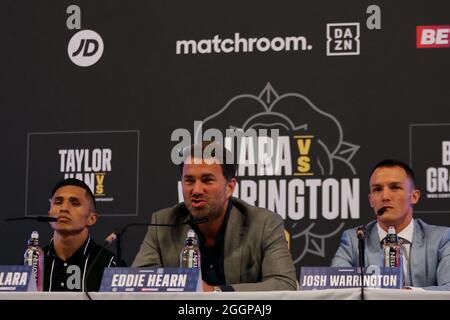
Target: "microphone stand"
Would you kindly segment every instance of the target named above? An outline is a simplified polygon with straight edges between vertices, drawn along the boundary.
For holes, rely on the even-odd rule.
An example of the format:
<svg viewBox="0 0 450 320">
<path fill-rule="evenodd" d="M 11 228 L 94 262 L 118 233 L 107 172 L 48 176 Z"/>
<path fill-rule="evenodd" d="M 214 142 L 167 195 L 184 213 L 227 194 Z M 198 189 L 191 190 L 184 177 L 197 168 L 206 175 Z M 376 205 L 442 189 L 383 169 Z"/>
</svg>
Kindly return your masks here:
<svg viewBox="0 0 450 320">
<path fill-rule="evenodd" d="M 361 296 L 361 300 L 364 300 L 364 281 L 365 251 L 365 236 L 366 230 L 365 225 L 364 225 L 357 228 L 356 232 L 358 240 L 359 261 L 360 275 Z"/>
<path fill-rule="evenodd" d="M 49 216 L 27 216 L 23 217 L 20 217 L 8 218 L 3 221 L 7 222 L 21 220 L 34 220 L 40 222 L 54 222 L 58 220 L 58 218 Z"/>
<path fill-rule="evenodd" d="M 129 227 L 140 226 L 147 226 L 170 227 L 176 227 L 187 224 L 191 226 L 194 225 L 204 223 L 208 221 L 207 216 L 202 218 L 192 218 L 186 221 L 180 223 L 174 224 L 169 224 L 147 223 L 130 223 L 120 228 L 117 228 L 115 232 L 114 231 L 115 236 L 116 246 L 116 258 L 118 263 L 121 263 L 122 259 L 123 241 L 123 236 L 126 231 Z M 106 246 L 108 243 L 108 241 L 105 241 Z"/>
<path fill-rule="evenodd" d="M 358 240 L 359 266 L 360 270 L 361 300 L 364 300 L 364 286 L 365 264 L 365 244 L 366 228 L 366 224 L 363 225 L 357 228 L 356 233 Z M 377 216 L 381 216 L 382 215 L 387 211 L 389 207 L 383 206 L 376 212 Z"/>
<path fill-rule="evenodd" d="M 129 227 L 140 226 L 152 226 L 171 227 L 175 227 L 179 225 L 177 224 L 165 224 L 145 223 L 130 223 L 120 228 L 119 227 L 115 233 L 116 237 L 115 239 L 116 243 L 116 258 L 119 264 L 122 260 L 123 242 L 123 236 Z"/>
</svg>

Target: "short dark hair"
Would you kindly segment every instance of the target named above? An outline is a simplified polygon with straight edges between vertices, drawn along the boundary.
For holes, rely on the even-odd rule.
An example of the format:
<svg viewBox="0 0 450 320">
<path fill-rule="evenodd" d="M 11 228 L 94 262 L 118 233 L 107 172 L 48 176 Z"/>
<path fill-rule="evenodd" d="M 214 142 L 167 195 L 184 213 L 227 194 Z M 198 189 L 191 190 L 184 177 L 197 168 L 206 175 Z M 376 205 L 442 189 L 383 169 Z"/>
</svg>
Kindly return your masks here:
<svg viewBox="0 0 450 320">
<path fill-rule="evenodd" d="M 183 160 L 179 166 L 180 174 L 182 174 L 185 161 L 189 156 L 195 157 L 198 153 L 201 157 L 203 159 L 205 149 L 208 148 L 208 151 L 211 151 L 210 156 L 218 160 L 221 166 L 223 175 L 228 182 L 233 178 L 235 178 L 237 167 L 235 159 L 234 154 L 227 149 L 223 145 L 213 141 L 204 141 L 200 144 L 194 144 L 189 147 L 183 151 Z"/>
<path fill-rule="evenodd" d="M 369 176 L 369 181 L 375 170 L 382 167 L 390 167 L 388 168 L 395 167 L 399 167 L 403 168 L 407 175 L 411 180 L 413 184 L 413 187 L 417 186 L 416 185 L 416 180 L 415 175 L 412 169 L 405 163 L 399 160 L 395 159 L 385 159 L 376 164 L 373 168 Z"/>
<path fill-rule="evenodd" d="M 85 190 L 86 194 L 91 198 L 93 205 L 94 209 L 96 205 L 96 202 L 95 197 L 93 193 L 86 183 L 81 180 L 74 178 L 67 178 L 56 183 L 52 190 L 50 199 L 52 199 L 57 190 L 64 186 L 76 186 L 81 188 Z"/>
</svg>

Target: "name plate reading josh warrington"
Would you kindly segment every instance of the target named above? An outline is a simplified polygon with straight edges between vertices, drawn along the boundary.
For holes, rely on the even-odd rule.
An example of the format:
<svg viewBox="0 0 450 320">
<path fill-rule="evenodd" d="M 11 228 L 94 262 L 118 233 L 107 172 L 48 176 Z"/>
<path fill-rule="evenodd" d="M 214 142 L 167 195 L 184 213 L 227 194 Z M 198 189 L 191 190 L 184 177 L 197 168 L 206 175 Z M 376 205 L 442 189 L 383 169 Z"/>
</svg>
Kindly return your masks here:
<svg viewBox="0 0 450 320">
<path fill-rule="evenodd" d="M 360 268 L 320 267 L 302 267 L 300 273 L 300 290 L 312 290 L 344 288 L 352 288 L 361 287 L 361 281 Z M 400 268 L 386 268 L 373 265 L 366 268 L 363 280 L 364 287 L 371 288 L 394 288 L 398 289 L 402 287 L 402 273 Z"/>
<path fill-rule="evenodd" d="M 121 268 L 105 268 L 101 282 L 100 291 L 105 292 L 189 292 L 202 291 L 201 278 L 199 275 L 199 269 L 195 268 Z"/>
<path fill-rule="evenodd" d="M 2 265 L 0 268 L 0 292 L 9 291 L 36 291 L 36 281 L 30 281 L 32 278 L 32 270 L 30 266 L 18 265 Z"/>
</svg>

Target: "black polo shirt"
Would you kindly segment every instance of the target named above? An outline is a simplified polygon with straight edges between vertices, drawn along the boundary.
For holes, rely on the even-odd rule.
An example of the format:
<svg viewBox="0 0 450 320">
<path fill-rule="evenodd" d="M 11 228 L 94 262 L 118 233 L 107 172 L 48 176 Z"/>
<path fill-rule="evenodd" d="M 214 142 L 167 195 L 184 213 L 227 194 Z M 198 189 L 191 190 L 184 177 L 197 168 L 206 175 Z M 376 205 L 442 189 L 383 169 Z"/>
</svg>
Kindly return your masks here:
<svg viewBox="0 0 450 320">
<path fill-rule="evenodd" d="M 232 287 L 226 284 L 224 266 L 224 255 L 225 233 L 232 205 L 230 200 L 227 209 L 227 211 L 221 226 L 217 235 L 215 243 L 213 247 L 209 247 L 205 246 L 205 240 L 202 234 L 195 224 L 193 228 L 197 234 L 199 239 L 199 245 L 201 257 L 201 262 L 202 280 L 203 280 L 210 285 L 219 286 L 224 291 L 234 291 Z"/>
<path fill-rule="evenodd" d="M 104 247 L 97 245 L 89 236 L 82 246 L 69 258 L 65 261 L 61 259 L 57 256 L 54 248 L 53 239 L 49 245 L 44 248 L 45 257 L 44 260 L 44 291 L 84 291 L 85 284 L 88 291 L 99 291 L 104 268 L 116 266 L 114 255 Z"/>
</svg>

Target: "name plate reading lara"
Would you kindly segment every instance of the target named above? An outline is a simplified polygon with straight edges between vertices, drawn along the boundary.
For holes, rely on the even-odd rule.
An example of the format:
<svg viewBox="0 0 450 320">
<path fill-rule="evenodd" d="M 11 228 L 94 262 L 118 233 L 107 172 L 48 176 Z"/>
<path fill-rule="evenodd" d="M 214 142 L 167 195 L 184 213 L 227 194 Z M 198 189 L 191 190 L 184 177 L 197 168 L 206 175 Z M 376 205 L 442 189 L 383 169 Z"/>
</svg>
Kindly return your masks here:
<svg viewBox="0 0 450 320">
<path fill-rule="evenodd" d="M 30 266 L 18 265 L 0 265 L 0 292 L 11 291 L 15 292 L 24 291 L 36 291 L 36 281 L 30 281 L 32 277 L 32 270 Z"/>
</svg>

